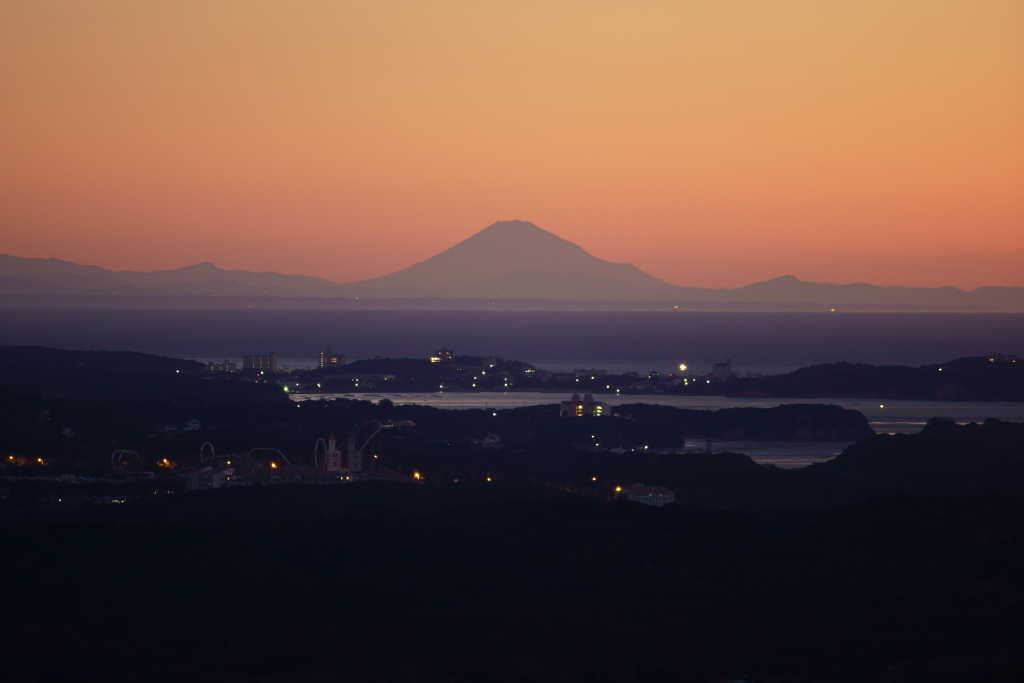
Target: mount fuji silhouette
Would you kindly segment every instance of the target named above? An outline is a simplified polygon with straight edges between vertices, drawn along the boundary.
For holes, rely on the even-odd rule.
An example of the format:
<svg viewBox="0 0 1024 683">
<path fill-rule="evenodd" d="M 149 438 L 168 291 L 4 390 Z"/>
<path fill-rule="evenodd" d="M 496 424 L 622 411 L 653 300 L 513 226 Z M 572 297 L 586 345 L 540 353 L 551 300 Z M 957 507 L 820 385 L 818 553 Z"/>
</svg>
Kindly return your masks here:
<svg viewBox="0 0 1024 683">
<path fill-rule="evenodd" d="M 633 265 L 606 261 L 592 256 L 579 246 L 525 221 L 513 220 L 497 222 L 439 254 L 389 275 L 344 286 L 346 291 L 357 295 L 378 298 L 464 298 L 602 301 L 654 300 L 678 295 L 680 289 L 645 273 Z"/>
<path fill-rule="evenodd" d="M 25 258 L 0 254 L 0 307 L 138 306 L 209 307 L 340 307 L 409 306 L 416 308 L 474 306 L 473 301 L 515 307 L 519 301 L 557 309 L 600 307 L 645 307 L 663 310 L 667 306 L 708 310 L 765 311 L 893 311 L 1024 312 L 1024 287 L 984 287 L 969 291 L 956 288 L 884 287 L 864 283 L 840 284 L 805 282 L 791 274 L 733 289 L 685 288 L 666 283 L 629 264 L 611 262 L 589 255 L 584 249 L 524 220 L 499 221 L 432 257 L 386 276 L 343 284 L 316 277 L 223 269 L 206 262 L 178 269 L 149 272 L 107 270 L 53 258 Z"/>
</svg>

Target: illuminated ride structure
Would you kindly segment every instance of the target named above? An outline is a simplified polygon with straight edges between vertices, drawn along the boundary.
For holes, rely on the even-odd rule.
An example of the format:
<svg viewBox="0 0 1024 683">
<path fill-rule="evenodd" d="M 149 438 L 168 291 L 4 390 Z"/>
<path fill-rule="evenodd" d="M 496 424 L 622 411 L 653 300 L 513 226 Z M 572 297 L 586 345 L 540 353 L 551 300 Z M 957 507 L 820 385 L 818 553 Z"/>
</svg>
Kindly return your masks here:
<svg viewBox="0 0 1024 683">
<path fill-rule="evenodd" d="M 112 470 L 119 473 L 124 473 L 133 468 L 142 468 L 144 465 L 142 456 L 136 451 L 128 449 L 115 449 L 111 454 L 110 462 Z"/>
<path fill-rule="evenodd" d="M 216 452 L 214 446 L 211 441 L 205 441 L 200 448 L 199 455 L 200 465 L 206 465 L 212 463 L 216 458 Z"/>
<path fill-rule="evenodd" d="M 391 428 L 393 425 L 370 422 L 359 427 L 347 437 L 344 449 L 339 448 L 335 435 L 331 433 L 327 439 L 318 438 L 313 447 L 313 466 L 316 471 L 336 474 L 348 480 L 354 477 L 359 478 L 365 473 L 364 456 L 366 448 L 383 429 Z"/>
<path fill-rule="evenodd" d="M 120 448 L 112 451 L 110 459 L 111 470 L 116 474 L 152 477 L 154 469 L 174 469 L 177 465 L 166 457 L 157 458 L 145 457 L 135 450 Z"/>
</svg>

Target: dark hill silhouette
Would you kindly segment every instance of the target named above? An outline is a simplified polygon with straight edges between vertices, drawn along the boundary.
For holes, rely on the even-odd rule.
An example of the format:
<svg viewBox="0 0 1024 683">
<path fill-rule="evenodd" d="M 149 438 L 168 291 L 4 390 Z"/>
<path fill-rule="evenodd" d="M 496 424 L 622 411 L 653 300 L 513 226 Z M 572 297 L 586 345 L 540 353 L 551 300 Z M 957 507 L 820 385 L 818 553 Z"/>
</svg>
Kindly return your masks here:
<svg viewBox="0 0 1024 683">
<path fill-rule="evenodd" d="M 878 435 L 857 442 L 833 460 L 811 466 L 811 471 L 840 473 L 863 485 L 871 486 L 884 493 L 910 495 L 1020 495 L 1024 487 L 1024 424 L 989 419 L 983 424 L 958 425 L 948 420 L 933 419 L 918 434 L 900 435 Z"/>
</svg>

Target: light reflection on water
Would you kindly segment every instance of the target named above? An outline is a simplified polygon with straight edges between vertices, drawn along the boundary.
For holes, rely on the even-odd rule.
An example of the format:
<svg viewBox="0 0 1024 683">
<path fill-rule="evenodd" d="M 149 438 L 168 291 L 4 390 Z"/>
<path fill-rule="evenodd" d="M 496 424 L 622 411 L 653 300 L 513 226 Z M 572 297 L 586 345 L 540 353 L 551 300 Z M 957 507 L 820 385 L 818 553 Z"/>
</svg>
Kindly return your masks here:
<svg viewBox="0 0 1024 683">
<path fill-rule="evenodd" d="M 916 433 L 933 417 L 948 418 L 959 423 L 982 422 L 988 417 L 1024 423 L 1024 403 L 996 402 L 956 402 L 830 398 L 785 399 L 771 398 L 739 398 L 712 396 L 687 396 L 656 394 L 619 396 L 612 394 L 595 394 L 599 400 L 614 406 L 635 403 L 659 404 L 694 410 L 715 410 L 738 407 L 772 407 L 784 404 L 832 404 L 859 411 L 866 416 L 875 433 Z M 293 394 L 291 398 L 296 401 L 337 398 L 376 401 L 386 398 L 397 404 L 418 404 L 443 409 L 507 409 L 534 405 L 555 404 L 568 398 L 568 394 L 537 392 L 495 392 Z M 715 452 L 727 451 L 745 453 L 757 462 L 789 468 L 803 466 L 835 457 L 852 442 L 748 441 L 713 441 L 712 447 Z M 701 441 L 689 444 L 685 452 L 701 452 L 707 444 Z"/>
</svg>

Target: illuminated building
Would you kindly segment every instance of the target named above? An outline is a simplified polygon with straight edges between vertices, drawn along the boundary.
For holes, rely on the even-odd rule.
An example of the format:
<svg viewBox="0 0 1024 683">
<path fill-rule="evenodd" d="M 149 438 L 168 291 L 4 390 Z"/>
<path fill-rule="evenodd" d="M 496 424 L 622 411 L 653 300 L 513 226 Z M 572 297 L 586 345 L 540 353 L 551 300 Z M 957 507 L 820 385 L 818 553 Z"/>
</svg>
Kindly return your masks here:
<svg viewBox="0 0 1024 683">
<path fill-rule="evenodd" d="M 272 352 L 264 354 L 251 354 L 243 356 L 243 370 L 260 370 L 272 373 L 278 372 L 278 358 L 276 353 Z"/>
<path fill-rule="evenodd" d="M 455 352 L 447 348 L 441 348 L 431 354 L 428 358 L 430 363 L 439 363 L 452 360 L 455 356 Z"/>
<path fill-rule="evenodd" d="M 320 352 L 319 357 L 319 366 L 321 369 L 341 366 L 345 364 L 347 359 L 343 354 L 334 354 L 329 346 Z"/>
<path fill-rule="evenodd" d="M 574 394 L 570 400 L 561 402 L 560 412 L 560 416 L 565 417 L 601 417 L 609 414 L 608 405 L 602 402 L 594 400 L 592 394 L 586 394 L 581 398 L 579 394 Z"/>
</svg>

